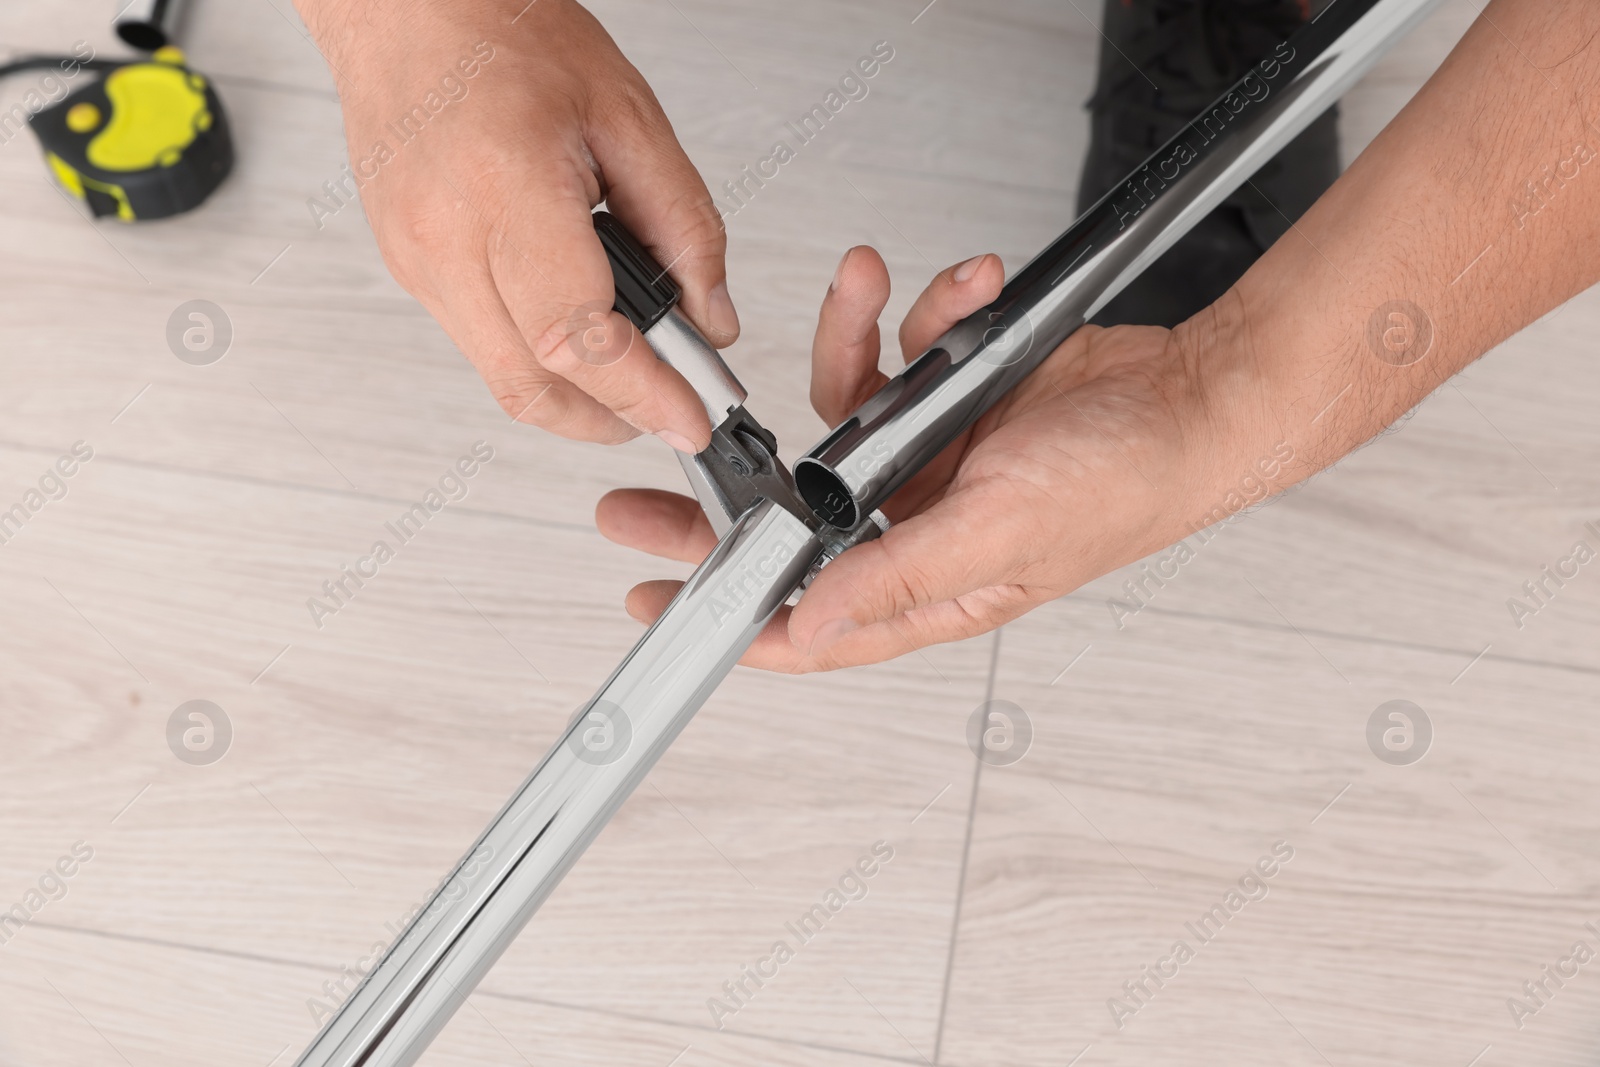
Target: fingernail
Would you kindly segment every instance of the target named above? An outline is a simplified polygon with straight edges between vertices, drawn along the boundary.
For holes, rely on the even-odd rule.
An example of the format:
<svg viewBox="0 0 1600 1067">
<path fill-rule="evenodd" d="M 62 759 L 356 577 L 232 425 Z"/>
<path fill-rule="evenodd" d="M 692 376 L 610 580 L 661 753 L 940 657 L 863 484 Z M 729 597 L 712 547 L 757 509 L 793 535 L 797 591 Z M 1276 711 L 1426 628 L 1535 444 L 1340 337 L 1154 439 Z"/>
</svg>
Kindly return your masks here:
<svg viewBox="0 0 1600 1067">
<path fill-rule="evenodd" d="M 708 318 L 712 328 L 730 337 L 737 334 L 740 328 L 739 319 L 725 282 L 720 282 L 708 293 Z"/>
<path fill-rule="evenodd" d="M 816 656 L 825 651 L 831 646 L 859 627 L 855 621 L 849 618 L 840 618 L 825 623 L 815 632 L 808 655 Z"/>
<path fill-rule="evenodd" d="M 829 293 L 833 293 L 840 283 L 845 266 L 854 250 L 850 249 L 844 254 L 838 264 L 834 275 L 830 283 L 828 290 Z"/>
<path fill-rule="evenodd" d="M 668 430 L 659 430 L 656 435 L 676 450 L 691 455 L 697 454 L 697 450 L 690 440 L 675 432 Z"/>
<path fill-rule="evenodd" d="M 986 254 L 974 257 L 958 265 L 953 273 L 953 280 L 957 282 L 964 282 L 973 277 L 982 261 L 986 258 Z"/>
</svg>

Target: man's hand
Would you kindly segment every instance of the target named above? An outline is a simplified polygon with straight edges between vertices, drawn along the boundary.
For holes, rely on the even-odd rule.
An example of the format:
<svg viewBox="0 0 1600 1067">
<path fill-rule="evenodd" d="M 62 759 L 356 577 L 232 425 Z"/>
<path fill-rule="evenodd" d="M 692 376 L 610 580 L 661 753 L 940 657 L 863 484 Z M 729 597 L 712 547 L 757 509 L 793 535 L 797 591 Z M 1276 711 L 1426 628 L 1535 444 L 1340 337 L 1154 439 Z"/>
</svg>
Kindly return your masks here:
<svg viewBox="0 0 1600 1067">
<path fill-rule="evenodd" d="M 719 348 L 735 340 L 740 326 L 725 283 L 725 237 L 717 210 L 647 84 L 593 17 L 572 0 L 428 0 L 400 5 L 364 0 L 297 0 L 337 79 L 353 164 L 363 171 L 362 202 L 391 273 L 438 319 L 511 417 L 568 437 L 610 443 L 651 431 L 681 450 L 695 451 L 708 444 L 710 427 L 701 403 L 681 376 L 658 360 L 623 316 L 613 313 L 611 272 L 590 220 L 590 209 L 603 199 L 682 285 L 684 311 Z"/>
<path fill-rule="evenodd" d="M 792 613 L 782 613 L 749 651 L 744 662 L 779 670 L 821 669 L 885 659 L 929 643 L 976 635 L 1116 567 L 1141 558 L 1338 460 L 1427 397 L 1457 370 L 1600 277 L 1600 14 L 1587 0 L 1494 0 L 1435 76 L 1317 204 L 1218 302 L 1170 333 L 1156 328 L 1081 329 L 901 492 L 885 508 L 898 525 L 825 566 Z M 813 404 L 831 426 L 880 385 L 876 319 L 887 297 L 887 275 L 876 253 L 858 247 L 848 255 L 824 304 L 814 352 Z M 690 501 L 667 494 L 624 491 L 602 499 L 597 519 L 611 538 L 675 559 L 699 560 L 711 544 L 710 532 Z M 999 262 L 988 256 L 945 271 L 918 300 L 901 330 L 902 350 L 912 358 L 949 325 L 995 298 L 1001 286 Z M 639 585 L 628 597 L 629 612 L 646 621 L 660 612 L 676 583 Z"/>
<path fill-rule="evenodd" d="M 1249 375 L 1228 375 L 1220 363 L 1199 366 L 1189 346 L 1194 328 L 1121 327 L 1109 330 L 1088 327 L 1076 333 L 1019 386 L 891 499 L 884 509 L 894 524 L 882 537 L 852 549 L 824 568 L 792 613 L 784 610 L 744 658 L 747 664 L 785 671 L 824 669 L 888 659 L 920 647 L 983 633 L 1107 571 L 1187 536 L 1209 508 L 1218 503 L 1259 451 L 1266 454 L 1281 485 L 1293 480 L 1251 411 L 1265 397 L 1229 396 L 1236 420 L 1224 427 L 1213 417 L 1226 382 L 1247 383 Z M 812 404 L 829 426 L 839 423 L 887 379 L 878 369 L 878 318 L 890 294 L 887 270 L 875 250 L 862 246 L 849 251 L 823 304 L 813 351 Z M 677 560 L 699 561 L 715 540 L 692 499 L 657 491 L 625 490 L 608 495 L 597 510 L 601 531 L 614 540 Z M 899 330 L 902 355 L 911 360 L 963 317 L 993 301 L 1004 282 L 1001 262 L 993 255 L 974 258 L 940 273 L 917 300 Z M 645 622 L 659 614 L 679 583 L 650 581 L 632 590 L 627 609 Z"/>
</svg>

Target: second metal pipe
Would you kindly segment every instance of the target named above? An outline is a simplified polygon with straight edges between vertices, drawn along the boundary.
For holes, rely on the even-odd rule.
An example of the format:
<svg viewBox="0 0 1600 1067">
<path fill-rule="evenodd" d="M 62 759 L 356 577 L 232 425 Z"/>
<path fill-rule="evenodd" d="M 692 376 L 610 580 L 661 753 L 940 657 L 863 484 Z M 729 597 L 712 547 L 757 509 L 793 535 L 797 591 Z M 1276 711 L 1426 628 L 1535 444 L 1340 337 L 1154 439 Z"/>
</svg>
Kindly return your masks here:
<svg viewBox="0 0 1600 1067">
<path fill-rule="evenodd" d="M 883 503 L 1147 267 L 1342 96 L 1392 43 L 1418 23 L 1439 0 L 1337 0 L 1249 73 L 1008 281 L 997 300 L 956 325 L 885 385 L 795 465 L 794 476 L 801 494 L 823 520 L 848 529 Z"/>
</svg>

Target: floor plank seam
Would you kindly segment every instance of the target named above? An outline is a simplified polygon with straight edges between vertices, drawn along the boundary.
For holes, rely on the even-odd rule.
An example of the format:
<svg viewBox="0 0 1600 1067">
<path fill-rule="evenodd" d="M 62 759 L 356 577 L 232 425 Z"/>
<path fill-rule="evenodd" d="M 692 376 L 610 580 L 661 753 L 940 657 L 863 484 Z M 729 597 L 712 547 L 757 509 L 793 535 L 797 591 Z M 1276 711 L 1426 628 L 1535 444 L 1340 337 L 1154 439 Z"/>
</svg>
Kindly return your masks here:
<svg viewBox="0 0 1600 1067">
<path fill-rule="evenodd" d="M 966 877 L 979 798 L 983 760 L 975 755 L 972 785 L 969 794 L 969 804 L 960 863 L 938 1015 L 936 1021 L 935 1044 L 931 1063 L 937 1067 L 940 1062 L 945 1020 L 948 1006 L 959 932 Z M 985 688 L 984 705 L 994 699 L 994 691 L 997 675 L 1002 626 L 994 631 L 988 675 Z"/>
<path fill-rule="evenodd" d="M 1463 648 L 1454 648 L 1330 630 L 1300 625 L 1298 632 L 1352 643 L 1461 657 L 1465 660 L 1479 659 L 1521 666 L 1559 670 L 1586 675 L 1600 675 L 1600 668 L 1558 661 L 1484 652 Z M 1151 605 L 1148 609 L 1150 613 L 1229 624 L 1244 628 L 1293 635 L 1297 629 L 1275 624 L 1234 617 L 1162 608 Z"/>
<path fill-rule="evenodd" d="M 470 995 L 510 1002 L 522 1003 L 643 1023 L 718 1034 L 781 1045 L 839 1053 L 892 1063 L 921 1063 L 911 1057 L 896 1056 L 843 1046 L 798 1040 L 757 1033 L 721 1030 L 702 1024 L 685 1023 L 662 1017 L 480 988 Z M 265 964 L 325 974 L 333 973 L 336 968 L 302 960 L 213 947 L 134 934 L 129 934 L 39 920 L 32 920 L 29 925 L 61 933 L 162 947 L 178 951 Z"/>
<path fill-rule="evenodd" d="M 183 467 L 178 465 L 110 456 L 96 453 L 98 465 L 114 466 L 211 479 L 246 486 L 261 486 L 291 491 L 302 491 L 353 500 L 361 500 L 403 507 L 414 504 L 416 500 L 333 487 L 282 481 L 238 473 Z M 468 506 L 453 505 L 450 511 L 459 514 L 506 521 L 559 531 L 596 534 L 597 530 L 590 524 L 570 523 Z M 0 438 L 0 448 L 34 455 L 55 455 L 60 449 L 30 445 Z"/>
<path fill-rule="evenodd" d="M 338 103 L 340 99 L 336 90 L 294 85 L 252 76 L 227 74 L 210 74 L 211 79 L 220 84 L 268 92 L 274 92 Z"/>
</svg>

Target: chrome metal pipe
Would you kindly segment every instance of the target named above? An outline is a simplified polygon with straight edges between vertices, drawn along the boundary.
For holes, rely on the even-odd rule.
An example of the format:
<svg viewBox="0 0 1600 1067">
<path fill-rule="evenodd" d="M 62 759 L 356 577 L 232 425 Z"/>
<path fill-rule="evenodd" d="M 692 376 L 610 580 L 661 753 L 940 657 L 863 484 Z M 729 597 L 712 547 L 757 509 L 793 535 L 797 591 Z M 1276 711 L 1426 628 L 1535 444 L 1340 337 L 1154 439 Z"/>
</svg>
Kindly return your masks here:
<svg viewBox="0 0 1600 1067">
<path fill-rule="evenodd" d="M 298 1067 L 405 1067 L 416 1060 L 735 663 L 777 609 L 804 578 L 823 548 L 812 529 L 785 509 L 763 499 L 738 520 L 591 701 L 581 709 L 563 735 L 404 932 L 297 1061 Z"/>
<path fill-rule="evenodd" d="M 1246 76 L 1008 281 L 997 300 L 956 325 L 885 385 L 795 465 L 794 476 L 801 495 L 823 520 L 848 529 L 883 503 L 1147 267 L 1328 108 L 1399 38 L 1420 21 L 1439 0 L 1338 0 Z"/>
</svg>

